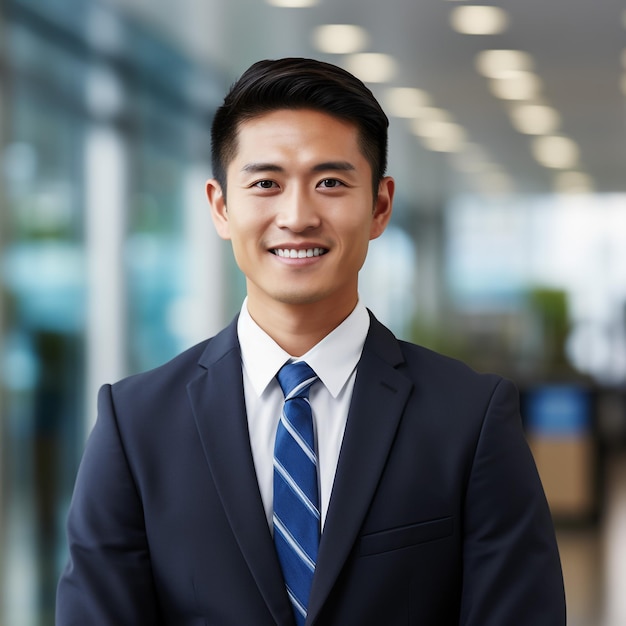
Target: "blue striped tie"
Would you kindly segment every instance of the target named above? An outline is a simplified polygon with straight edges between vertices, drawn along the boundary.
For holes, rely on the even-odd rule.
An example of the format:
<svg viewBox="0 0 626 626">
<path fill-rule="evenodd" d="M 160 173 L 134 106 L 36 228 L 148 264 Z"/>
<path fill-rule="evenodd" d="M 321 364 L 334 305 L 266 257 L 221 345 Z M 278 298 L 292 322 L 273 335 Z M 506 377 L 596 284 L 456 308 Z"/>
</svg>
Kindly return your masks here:
<svg viewBox="0 0 626 626">
<path fill-rule="evenodd" d="M 288 594 L 291 601 L 298 626 L 304 625 L 308 602 L 317 556 L 320 532 L 320 521 L 316 455 L 311 408 L 308 397 L 310 386 L 318 379 L 313 370 L 304 362 L 284 365 L 276 376 L 285 396 L 285 403 L 277 430 L 274 452 L 274 489 L 273 514 L 274 540 L 279 560 L 281 564 Z"/>
</svg>

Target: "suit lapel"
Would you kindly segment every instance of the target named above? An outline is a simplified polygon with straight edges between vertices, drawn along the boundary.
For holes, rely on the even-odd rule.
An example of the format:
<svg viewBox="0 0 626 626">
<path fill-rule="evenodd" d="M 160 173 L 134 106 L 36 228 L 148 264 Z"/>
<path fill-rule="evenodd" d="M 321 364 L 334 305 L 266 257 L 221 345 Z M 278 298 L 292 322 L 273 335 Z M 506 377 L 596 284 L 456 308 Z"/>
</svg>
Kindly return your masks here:
<svg viewBox="0 0 626 626">
<path fill-rule="evenodd" d="M 398 343 L 391 333 L 372 316 L 371 325 L 359 365 L 330 503 L 321 541 L 313 586 L 309 603 L 309 616 L 306 624 L 313 624 L 353 547 L 384 468 L 404 408 L 412 388 L 412 382 L 395 368 L 403 359 Z"/>
<path fill-rule="evenodd" d="M 213 478 L 231 527 L 253 576 L 277 624 L 286 625 L 293 624 L 292 612 L 282 581 L 282 575 L 265 515 L 259 490 L 250 445 L 244 398 L 240 352 L 236 334 L 236 321 L 211 340 L 199 362 L 205 371 L 187 386 L 197 427 Z"/>
</svg>

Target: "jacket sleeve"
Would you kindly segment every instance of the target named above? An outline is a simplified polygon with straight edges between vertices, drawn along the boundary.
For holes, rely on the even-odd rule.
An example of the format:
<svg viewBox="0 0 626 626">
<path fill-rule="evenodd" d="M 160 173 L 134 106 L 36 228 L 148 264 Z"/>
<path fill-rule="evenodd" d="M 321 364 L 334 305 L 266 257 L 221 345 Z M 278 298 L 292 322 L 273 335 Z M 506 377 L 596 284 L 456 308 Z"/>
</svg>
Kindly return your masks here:
<svg viewBox="0 0 626 626">
<path fill-rule="evenodd" d="M 517 391 L 512 383 L 502 380 L 496 387 L 485 414 L 467 487 L 464 517 L 463 586 L 460 625 L 468 626 L 566 626 L 565 601 L 561 566 L 551 517 L 536 468 L 522 430 Z"/>
<path fill-rule="evenodd" d="M 67 528 L 69 548 L 69 559 L 57 589 L 56 626 L 102 626 L 114 624 L 118 626 L 136 626 L 140 624 L 159 624 L 158 606 L 144 524 L 141 501 L 134 482 L 119 434 L 110 388 L 108 384 L 100 390 L 98 402 L 98 418 L 88 441 L 78 474 L 69 513 Z"/>
</svg>

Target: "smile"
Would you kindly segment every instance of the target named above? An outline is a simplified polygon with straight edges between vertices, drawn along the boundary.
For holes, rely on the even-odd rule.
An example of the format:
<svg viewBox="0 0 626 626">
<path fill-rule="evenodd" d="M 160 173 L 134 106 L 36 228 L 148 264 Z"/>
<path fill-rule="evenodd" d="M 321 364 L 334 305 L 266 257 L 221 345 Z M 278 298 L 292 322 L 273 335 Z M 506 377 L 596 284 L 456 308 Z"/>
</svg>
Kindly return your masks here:
<svg viewBox="0 0 626 626">
<path fill-rule="evenodd" d="M 316 248 L 300 249 L 272 249 L 273 254 L 281 257 L 290 258 L 303 258 L 320 256 L 326 254 L 327 250 L 323 248 L 315 247 Z"/>
</svg>

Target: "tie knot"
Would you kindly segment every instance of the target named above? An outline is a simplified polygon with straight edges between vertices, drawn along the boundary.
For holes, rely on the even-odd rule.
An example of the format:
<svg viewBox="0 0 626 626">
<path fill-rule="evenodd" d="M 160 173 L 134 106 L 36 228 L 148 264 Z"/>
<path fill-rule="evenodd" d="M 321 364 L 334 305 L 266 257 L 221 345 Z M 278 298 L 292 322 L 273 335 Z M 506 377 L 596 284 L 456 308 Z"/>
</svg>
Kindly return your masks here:
<svg viewBox="0 0 626 626">
<path fill-rule="evenodd" d="M 276 375 L 286 400 L 296 397 L 302 397 L 307 398 L 311 386 L 318 378 L 312 368 L 305 362 L 289 363 L 283 366 Z"/>
</svg>

